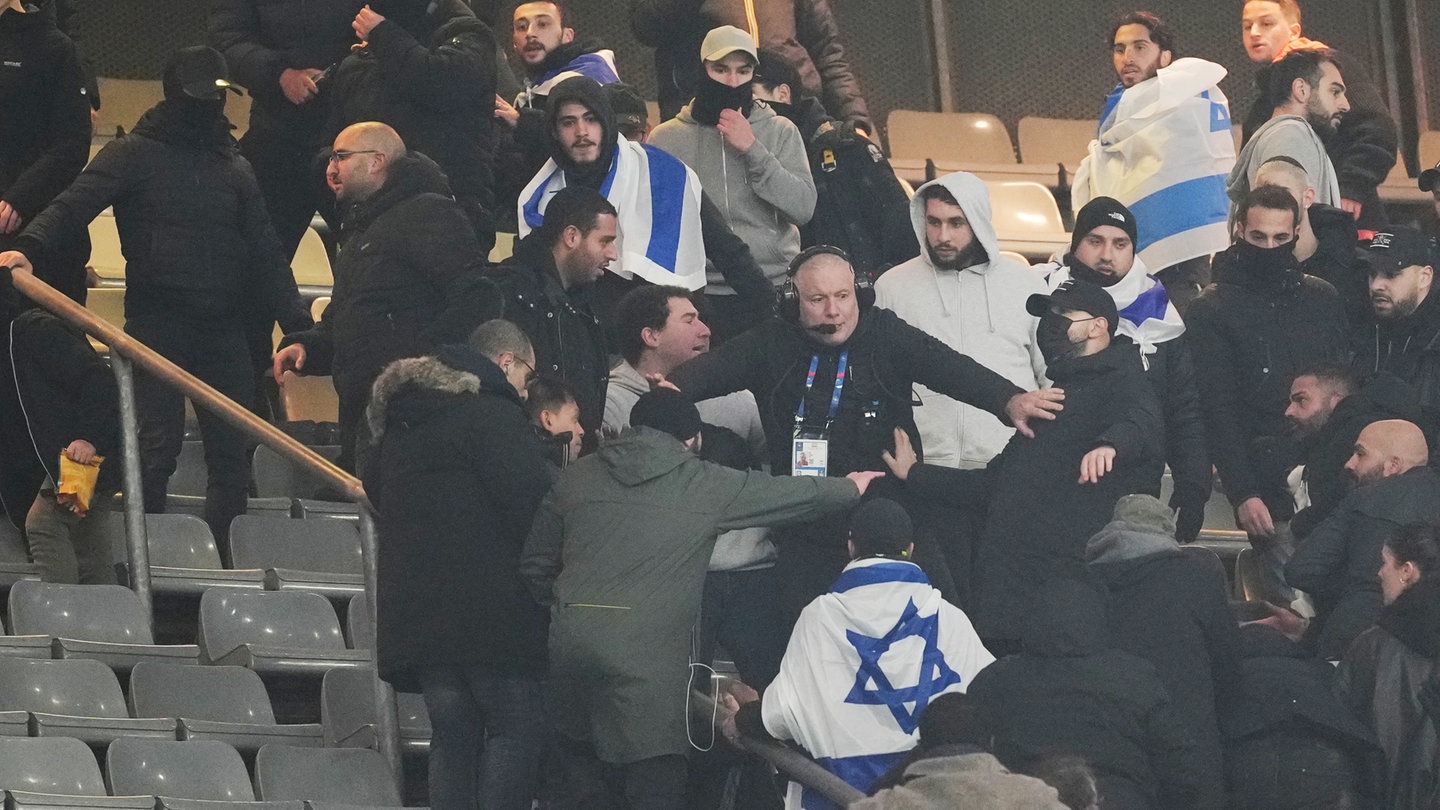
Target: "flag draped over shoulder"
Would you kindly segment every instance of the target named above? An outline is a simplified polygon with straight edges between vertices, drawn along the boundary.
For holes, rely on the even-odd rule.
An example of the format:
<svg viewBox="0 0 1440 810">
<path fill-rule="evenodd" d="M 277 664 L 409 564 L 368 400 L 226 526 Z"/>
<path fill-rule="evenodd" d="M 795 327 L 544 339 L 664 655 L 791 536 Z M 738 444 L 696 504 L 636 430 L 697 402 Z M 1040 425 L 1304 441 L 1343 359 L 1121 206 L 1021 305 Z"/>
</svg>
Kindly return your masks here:
<svg viewBox="0 0 1440 810">
<path fill-rule="evenodd" d="M 553 87 L 564 80 L 578 76 L 587 76 L 603 86 L 619 81 L 618 72 L 615 65 L 613 50 L 603 49 L 590 53 L 582 54 L 567 64 L 543 74 L 533 88 L 527 92 L 532 95 L 547 96 Z"/>
<path fill-rule="evenodd" d="M 1115 301 L 1119 318 L 1117 333 L 1131 339 L 1139 348 L 1143 359 L 1156 352 L 1158 344 L 1174 339 L 1184 333 L 1185 325 L 1174 305 L 1170 301 L 1162 283 L 1148 272 L 1146 265 L 1137 257 L 1131 269 L 1124 278 L 1105 289 Z M 1056 265 L 1046 278 L 1047 285 L 1052 291 L 1072 276 L 1069 268 L 1063 265 Z"/>
<path fill-rule="evenodd" d="M 1134 213 L 1138 228 L 1137 253 L 1149 267 L 1161 269 L 1227 248 L 1230 243 L 1226 179 L 1236 159 L 1228 102 L 1216 85 L 1226 74 L 1225 67 L 1196 58 L 1183 58 L 1160 70 L 1157 76 L 1128 88 L 1117 86 L 1107 99 L 1096 137 L 1075 175 L 1073 202 L 1076 211 L 1095 196 L 1111 196 L 1126 205 Z"/>
<path fill-rule="evenodd" d="M 620 136 L 610 170 L 598 191 L 617 208 L 619 237 L 617 243 L 619 258 L 608 269 L 627 280 L 637 276 L 654 284 L 677 285 L 693 291 L 705 287 L 705 255 L 700 223 L 701 187 L 696 174 L 676 158 L 656 148 L 627 141 Z M 519 235 L 523 237 L 541 224 L 550 198 L 566 185 L 565 172 L 552 159 L 546 163 L 519 196 Z"/>
</svg>

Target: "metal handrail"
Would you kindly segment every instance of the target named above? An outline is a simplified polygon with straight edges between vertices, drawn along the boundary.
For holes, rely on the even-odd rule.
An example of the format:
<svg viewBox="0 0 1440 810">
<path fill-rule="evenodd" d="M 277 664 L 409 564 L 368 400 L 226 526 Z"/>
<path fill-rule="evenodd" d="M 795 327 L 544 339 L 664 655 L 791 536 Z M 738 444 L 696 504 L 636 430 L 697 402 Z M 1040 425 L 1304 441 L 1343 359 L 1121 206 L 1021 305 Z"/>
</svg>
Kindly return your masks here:
<svg viewBox="0 0 1440 810">
<path fill-rule="evenodd" d="M 266 445 L 359 505 L 360 528 L 365 587 L 373 638 L 376 614 L 377 546 L 373 509 L 360 480 L 266 421 L 63 294 L 24 268 L 9 268 L 14 288 L 48 311 L 109 347 L 119 389 L 124 457 L 124 484 L 128 558 L 131 585 L 145 608 L 146 616 L 152 616 L 150 572 L 143 508 L 132 364 L 216 415 L 257 442 Z M 374 682 L 379 750 L 389 762 L 398 787 L 403 787 L 394 692 L 376 676 Z"/>
</svg>

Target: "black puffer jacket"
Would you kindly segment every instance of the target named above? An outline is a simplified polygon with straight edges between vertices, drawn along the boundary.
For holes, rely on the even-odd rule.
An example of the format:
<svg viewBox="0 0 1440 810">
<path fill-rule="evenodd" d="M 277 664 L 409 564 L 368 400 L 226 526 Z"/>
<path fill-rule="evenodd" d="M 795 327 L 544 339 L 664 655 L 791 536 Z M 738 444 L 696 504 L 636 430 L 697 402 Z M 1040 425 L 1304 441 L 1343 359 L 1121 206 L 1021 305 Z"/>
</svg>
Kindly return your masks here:
<svg viewBox="0 0 1440 810">
<path fill-rule="evenodd" d="M 400 360 L 388 367 L 377 381 L 367 420 L 378 445 L 365 476 L 365 488 L 378 511 L 378 527 L 385 539 L 379 554 L 377 651 L 381 676 L 400 689 L 418 689 L 414 677 L 417 667 L 476 666 L 533 678 L 544 675 L 548 614 L 525 590 L 518 574 L 519 557 L 534 514 L 551 481 L 539 445 L 527 425 L 519 397 L 494 363 L 463 346 L 444 346 L 438 355 Z"/>
<path fill-rule="evenodd" d="M 332 138 L 348 125 L 365 121 L 381 121 L 395 129 L 409 149 L 429 156 L 442 168 L 457 199 L 461 201 L 475 225 L 486 248 L 493 241 L 494 183 L 491 148 L 496 75 L 496 50 L 493 31 L 475 16 L 462 0 L 436 0 L 425 7 L 414 0 L 400 0 L 387 6 L 421 9 L 419 14 L 389 17 L 371 31 L 367 45 L 346 58 L 336 70 L 330 90 L 333 104 L 328 132 Z"/>
<path fill-rule="evenodd" d="M 350 25 L 366 0 L 213 0 L 208 24 L 210 43 L 224 55 L 234 81 L 246 88 L 253 99 L 249 130 L 281 135 L 314 132 L 326 122 L 328 90 L 322 89 L 322 97 L 297 106 L 286 99 L 278 81 L 286 69 L 327 69 L 345 59 L 356 39 Z"/>
<path fill-rule="evenodd" d="M 1275 519 L 1287 519 L 1294 510 L 1283 490 L 1283 469 L 1266 461 L 1264 448 L 1255 440 L 1287 436 L 1289 426 L 1284 416 L 1294 375 L 1305 366 L 1325 362 L 1342 362 L 1348 357 L 1345 322 L 1334 287 L 1323 281 L 1304 275 L 1295 264 L 1278 279 L 1262 279 L 1236 263 L 1234 247 L 1214 257 L 1213 272 L 1215 280 L 1192 304 L 1186 316 L 1188 338 L 1195 368 L 1210 455 L 1220 474 L 1230 501 L 1236 505 L 1253 496 L 1262 496 Z"/>
<path fill-rule="evenodd" d="M 1422 689 L 1440 692 L 1440 596 L 1440 578 L 1429 572 L 1382 610 L 1377 626 L 1363 633 L 1349 649 L 1336 674 L 1336 689 L 1349 707 L 1373 729 L 1386 756 L 1388 781 L 1384 806 L 1392 810 L 1431 810 L 1440 805 L 1440 710 L 1431 699 L 1421 702 Z"/>
<path fill-rule="evenodd" d="M 146 113 L 130 134 L 104 147 L 80 176 L 23 231 L 15 245 L 40 267 L 64 251 L 106 207 L 112 205 L 126 264 L 126 319 L 182 320 L 204 324 L 224 323 L 252 313 L 275 318 L 287 331 L 310 324 L 249 163 L 239 155 L 225 118 L 197 114 L 193 103 L 164 100 Z"/>
<path fill-rule="evenodd" d="M 1329 282 L 1336 290 L 1348 322 L 1352 325 L 1369 322 L 1372 318 L 1368 285 L 1368 267 L 1359 244 L 1359 238 L 1354 217 L 1341 209 L 1317 203 L 1308 207 L 1307 216 L 1317 242 L 1316 252 L 1300 264 L 1304 273 Z"/>
<path fill-rule="evenodd" d="M 1407 382 L 1413 388 L 1420 407 L 1420 424 L 1432 441 L 1440 434 L 1440 294 L 1433 289 L 1413 314 L 1400 320 L 1379 322 L 1372 318 L 1354 333 L 1355 366 L 1365 373 L 1388 372 Z"/>
</svg>

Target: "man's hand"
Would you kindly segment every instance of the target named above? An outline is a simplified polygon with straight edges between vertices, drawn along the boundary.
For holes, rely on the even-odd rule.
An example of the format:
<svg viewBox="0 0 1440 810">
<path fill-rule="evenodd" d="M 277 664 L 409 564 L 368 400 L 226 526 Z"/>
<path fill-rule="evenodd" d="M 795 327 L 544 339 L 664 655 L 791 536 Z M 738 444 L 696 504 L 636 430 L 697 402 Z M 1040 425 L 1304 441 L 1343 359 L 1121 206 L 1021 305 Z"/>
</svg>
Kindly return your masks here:
<svg viewBox="0 0 1440 810">
<path fill-rule="evenodd" d="M 290 68 L 283 71 L 279 80 L 280 86 L 287 100 L 296 105 L 301 105 L 315 97 L 319 92 L 314 80 L 323 72 L 319 70 L 308 68 L 302 69 Z"/>
<path fill-rule="evenodd" d="M 520 115 L 518 109 L 498 94 L 495 97 L 495 106 L 494 117 L 503 122 L 512 129 L 517 126 Z"/>
<path fill-rule="evenodd" d="M 1117 449 L 1109 445 L 1102 445 L 1090 451 L 1081 459 L 1079 484 L 1089 484 L 1098 483 L 1100 478 L 1112 470 Z"/>
<path fill-rule="evenodd" d="M 725 143 L 735 149 L 742 154 L 746 153 L 753 147 L 757 140 L 752 127 L 747 118 L 737 110 L 725 109 L 720 111 L 717 127 Z"/>
<path fill-rule="evenodd" d="M 666 388 L 680 393 L 680 389 L 675 385 L 667 380 L 662 373 L 655 372 L 646 374 L 645 378 L 649 384 L 652 390 L 662 388 Z"/>
<path fill-rule="evenodd" d="M 919 460 L 907 432 L 898 426 L 894 431 L 894 437 L 895 451 L 893 455 L 887 450 L 882 452 L 882 459 L 894 475 L 899 479 L 903 481 L 908 479 L 908 473 Z"/>
<path fill-rule="evenodd" d="M 716 695 L 722 717 L 721 732 L 724 737 L 733 744 L 738 744 L 741 735 L 736 725 L 736 717 L 742 705 L 761 700 L 760 695 L 754 689 L 740 681 L 729 681 Z"/>
<path fill-rule="evenodd" d="M 850 473 L 846 477 L 859 489 L 859 494 L 863 496 L 871 482 L 879 478 L 884 477 L 885 473 L 877 471 L 858 471 Z"/>
<path fill-rule="evenodd" d="M 1064 391 L 1059 388 L 1046 388 L 1014 395 L 1007 403 L 1005 409 L 1007 417 L 1019 433 L 1028 438 L 1034 438 L 1034 433 L 1028 424 L 1031 419 L 1055 420 L 1055 414 L 1063 409 Z"/>
<path fill-rule="evenodd" d="M 0 252 L 0 267 L 8 267 L 16 269 L 22 269 L 33 272 L 33 268 L 27 257 L 23 254 L 17 251 Z"/>
<path fill-rule="evenodd" d="M 21 218 L 19 214 L 10 203 L 4 201 L 0 201 L 0 234 L 9 234 L 17 232 L 21 226 Z"/>
<path fill-rule="evenodd" d="M 1353 219 L 1359 219 L 1363 206 L 1361 202 L 1349 199 L 1341 198 L 1339 207 L 1346 212 L 1352 215 Z"/>
<path fill-rule="evenodd" d="M 1267 507 L 1260 497 L 1250 497 L 1236 507 L 1235 512 L 1237 525 L 1249 535 L 1254 536 L 1273 537 L 1275 533 L 1275 528 L 1273 520 Z"/>
<path fill-rule="evenodd" d="M 1264 618 L 1244 623 L 1240 626 L 1246 626 L 1254 624 L 1268 626 L 1276 630 L 1294 642 L 1299 643 L 1307 628 L 1309 622 L 1291 610 L 1267 602 L 1263 605 L 1269 615 Z"/>
<path fill-rule="evenodd" d="M 296 343 L 285 347 L 275 354 L 272 361 L 272 374 L 277 383 L 282 382 L 283 373 L 288 370 L 298 374 L 302 373 L 306 358 L 306 352 L 302 344 Z"/>
<path fill-rule="evenodd" d="M 352 23 L 352 28 L 359 39 L 363 41 L 368 40 L 370 33 L 379 23 L 383 22 L 386 18 L 372 10 L 367 4 L 357 14 Z"/>
<path fill-rule="evenodd" d="M 96 448 L 89 442 L 82 439 L 75 439 L 62 452 L 65 457 L 79 464 L 90 464 L 96 456 Z"/>
</svg>

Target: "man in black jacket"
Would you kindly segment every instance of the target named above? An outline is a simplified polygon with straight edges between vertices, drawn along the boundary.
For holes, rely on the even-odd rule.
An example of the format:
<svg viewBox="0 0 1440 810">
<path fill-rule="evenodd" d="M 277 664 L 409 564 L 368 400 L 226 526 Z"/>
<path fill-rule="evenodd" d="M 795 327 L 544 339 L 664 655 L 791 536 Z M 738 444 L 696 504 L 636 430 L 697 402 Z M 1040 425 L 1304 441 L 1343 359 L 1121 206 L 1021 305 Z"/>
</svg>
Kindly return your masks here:
<svg viewBox="0 0 1440 810">
<path fill-rule="evenodd" d="M 328 166 L 328 180 L 342 214 L 332 302 L 315 328 L 286 336 L 273 360 L 273 372 L 278 382 L 285 371 L 332 376 L 339 399 L 342 467 L 354 469 L 357 433 L 374 378 L 394 359 L 428 353 L 436 346 L 464 335 L 479 317 L 467 314 L 470 297 L 451 294 L 452 287 L 483 261 L 483 254 L 464 211 L 453 197 L 440 169 L 424 155 L 410 152 L 392 127 L 369 121 L 348 127 L 336 137 Z"/>
<path fill-rule="evenodd" d="M 0 265 L 47 266 L 108 206 L 113 205 L 126 265 L 125 330 L 132 336 L 237 402 L 250 404 L 255 392 L 246 342 L 246 328 L 256 313 L 290 331 L 310 325 L 249 164 L 238 152 L 223 111 L 228 75 L 222 55 L 207 47 L 191 47 L 174 55 L 164 71 L 165 99 L 147 112 L 129 135 L 106 146 L 66 191 L 39 214 L 15 241 L 19 252 L 0 253 Z M 165 511 L 166 488 L 182 446 L 184 419 L 182 395 L 143 373 L 135 379 L 145 504 L 147 512 Z M 206 410 L 198 412 L 208 472 L 206 519 L 218 539 L 227 538 L 231 518 L 245 512 L 250 470 L 243 435 Z"/>
<path fill-rule="evenodd" d="M 608 363 L 603 328 L 590 303 L 591 288 L 616 258 L 616 209 L 597 191 L 581 186 L 565 188 L 552 198 L 543 224 L 516 245 L 514 255 L 497 268 L 487 272 L 486 277 L 500 289 L 502 308 L 496 315 L 518 323 L 534 345 L 538 372 L 559 377 L 573 390 L 580 408 L 580 422 L 590 439 L 585 446 L 593 447 L 603 419 Z"/>
<path fill-rule="evenodd" d="M 1430 241 L 1414 229 L 1397 226 L 1375 234 L 1368 246 L 1370 301 L 1374 319 L 1362 323 L 1355 333 L 1355 365 L 1364 373 L 1388 372 L 1411 384 L 1419 401 L 1421 426 L 1432 439 L 1440 435 L 1440 296 L 1434 293 L 1434 257 Z"/>
<path fill-rule="evenodd" d="M 495 216 L 492 128 L 497 69 L 494 34 L 462 0 L 376 0 L 356 13 L 352 27 L 364 44 L 336 67 L 332 82 L 333 101 L 327 132 L 333 134 L 354 123 L 377 121 L 391 126 L 410 148 L 431 157 L 444 171 L 453 194 L 468 216 L 485 255 L 494 244 Z"/>
<path fill-rule="evenodd" d="M 430 802 L 435 808 L 528 808 L 533 798 L 546 729 L 542 692 L 547 664 L 547 613 L 523 588 L 518 572 L 520 553 L 535 512 L 551 481 L 539 444 L 526 423 L 521 405 L 535 357 L 523 332 L 506 321 L 490 321 L 479 326 L 466 343 L 441 346 L 436 355 L 401 359 L 389 365 L 377 380 L 366 418 L 377 448 L 365 478 L 366 491 L 379 511 L 379 528 L 385 538 L 378 561 L 377 648 L 380 675 L 400 690 L 422 690 L 436 731 L 429 756 Z"/>
<path fill-rule="evenodd" d="M 312 180 L 312 160 L 325 143 L 330 94 L 325 92 L 326 72 L 346 57 L 355 38 L 350 24 L 366 0 L 312 0 L 302 3 L 263 0 L 217 0 L 212 4 L 208 23 L 210 43 L 225 56 L 237 84 L 242 85 L 253 99 L 248 129 L 240 142 L 241 153 L 252 163 L 285 256 L 293 256 L 317 208 L 325 202 Z"/>
<path fill-rule="evenodd" d="M 1284 480 L 1295 453 L 1275 453 L 1276 442 L 1286 437 L 1289 386 L 1300 369 L 1322 362 L 1341 362 L 1346 358 L 1345 321 L 1334 287 L 1302 273 L 1292 249 L 1298 233 L 1299 208 L 1293 197 L 1281 187 L 1263 186 L 1250 191 L 1237 208 L 1237 242 L 1215 258 L 1214 281 L 1192 304 L 1186 319 L 1210 451 L 1239 524 L 1264 558 L 1274 598 L 1288 597 L 1278 573 L 1291 548 L 1286 523 L 1293 514 L 1293 501 Z"/>
</svg>

